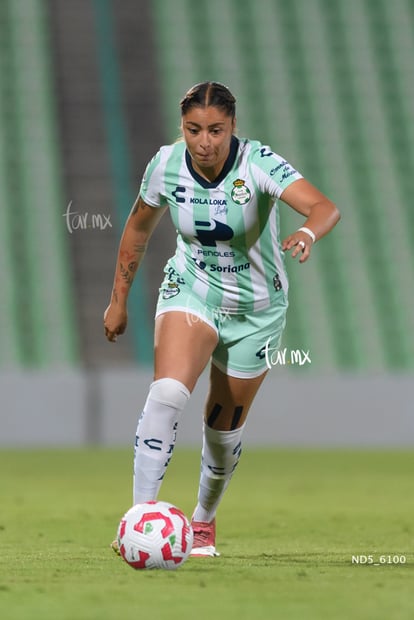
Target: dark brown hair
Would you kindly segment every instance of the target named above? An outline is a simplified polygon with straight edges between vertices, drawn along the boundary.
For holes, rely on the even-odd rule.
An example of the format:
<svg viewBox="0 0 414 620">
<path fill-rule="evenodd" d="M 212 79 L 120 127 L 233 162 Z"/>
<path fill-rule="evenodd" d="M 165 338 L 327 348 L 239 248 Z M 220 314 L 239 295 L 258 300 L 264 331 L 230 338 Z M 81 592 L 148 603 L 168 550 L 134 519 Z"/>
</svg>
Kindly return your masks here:
<svg viewBox="0 0 414 620">
<path fill-rule="evenodd" d="M 189 90 L 180 102 L 181 114 L 183 116 L 194 107 L 206 107 L 210 106 L 220 108 L 229 116 L 234 119 L 236 110 L 235 109 L 236 99 L 225 85 L 217 82 L 204 82 L 195 85 Z"/>
</svg>

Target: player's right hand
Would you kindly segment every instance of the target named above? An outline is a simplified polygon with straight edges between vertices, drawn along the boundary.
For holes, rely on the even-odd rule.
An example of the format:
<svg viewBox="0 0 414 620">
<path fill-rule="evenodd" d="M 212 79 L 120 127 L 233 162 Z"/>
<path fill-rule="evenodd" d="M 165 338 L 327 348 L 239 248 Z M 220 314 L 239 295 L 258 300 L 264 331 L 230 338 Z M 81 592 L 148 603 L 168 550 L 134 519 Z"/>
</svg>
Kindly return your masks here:
<svg viewBox="0 0 414 620">
<path fill-rule="evenodd" d="M 117 336 L 123 334 L 127 325 L 128 317 L 126 308 L 120 306 L 112 301 L 104 313 L 104 325 L 105 335 L 109 342 L 116 342 Z"/>
</svg>

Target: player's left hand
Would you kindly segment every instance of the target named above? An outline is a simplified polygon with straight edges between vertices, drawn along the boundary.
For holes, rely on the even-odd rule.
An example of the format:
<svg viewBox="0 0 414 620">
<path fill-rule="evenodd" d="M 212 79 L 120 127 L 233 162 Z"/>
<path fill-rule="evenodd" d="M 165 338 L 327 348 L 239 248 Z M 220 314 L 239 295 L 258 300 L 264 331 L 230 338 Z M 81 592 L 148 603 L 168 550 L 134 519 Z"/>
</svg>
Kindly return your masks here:
<svg viewBox="0 0 414 620">
<path fill-rule="evenodd" d="M 313 242 L 311 238 L 305 233 L 301 231 L 297 231 L 285 238 L 282 242 L 282 251 L 289 251 L 293 249 L 291 256 L 294 258 L 300 254 L 299 262 L 303 263 L 307 261 L 310 255 Z"/>
</svg>

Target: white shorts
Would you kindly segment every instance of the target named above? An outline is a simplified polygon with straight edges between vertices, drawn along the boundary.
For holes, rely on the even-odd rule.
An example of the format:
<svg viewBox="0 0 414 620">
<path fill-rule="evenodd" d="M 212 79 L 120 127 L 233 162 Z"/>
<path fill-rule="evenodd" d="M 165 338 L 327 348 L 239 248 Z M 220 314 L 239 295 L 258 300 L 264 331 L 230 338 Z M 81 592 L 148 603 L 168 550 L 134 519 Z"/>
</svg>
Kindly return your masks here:
<svg viewBox="0 0 414 620">
<path fill-rule="evenodd" d="M 216 331 L 218 338 L 218 342 L 212 356 L 212 363 L 227 375 L 240 378 L 253 378 L 261 375 L 268 369 L 266 357 L 266 349 L 272 351 L 279 348 L 282 334 L 286 323 L 286 313 L 288 305 L 287 297 L 282 289 L 275 293 L 275 300 L 271 306 L 263 310 L 250 312 L 242 314 L 231 314 L 226 308 L 210 308 L 187 287 L 184 280 L 177 273 L 177 278 L 173 279 L 168 275 L 163 282 L 161 287 L 156 310 L 156 316 L 171 311 L 181 311 L 185 313 L 190 326 L 199 321 L 204 321 Z"/>
</svg>

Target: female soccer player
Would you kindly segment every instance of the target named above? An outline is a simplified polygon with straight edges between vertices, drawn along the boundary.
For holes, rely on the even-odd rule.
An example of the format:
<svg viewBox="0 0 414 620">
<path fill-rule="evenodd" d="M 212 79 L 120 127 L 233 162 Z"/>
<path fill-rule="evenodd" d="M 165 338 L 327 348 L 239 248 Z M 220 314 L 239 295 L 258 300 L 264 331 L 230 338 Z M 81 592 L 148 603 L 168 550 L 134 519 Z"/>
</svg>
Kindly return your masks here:
<svg viewBox="0 0 414 620">
<path fill-rule="evenodd" d="M 210 386 L 204 411 L 202 461 L 197 504 L 192 517 L 194 535 L 193 556 L 215 556 L 215 516 L 219 504 L 240 458 L 242 434 L 250 406 L 267 372 L 264 350 L 278 348 L 285 323 L 288 283 L 284 263 L 284 251 L 289 251 L 303 263 L 309 258 L 314 243 L 330 231 L 339 220 L 338 210 L 332 202 L 305 179 L 284 159 L 257 141 L 235 137 L 235 98 L 223 84 L 205 81 L 192 87 L 181 101 L 181 125 L 183 140 L 161 148 L 146 168 L 139 194 L 126 223 L 120 243 L 110 304 L 103 315 L 106 338 L 113 343 L 127 326 L 127 299 L 133 280 L 153 231 L 168 207 L 177 232 L 177 247 L 174 256 L 168 260 L 156 310 L 155 329 L 154 379 L 137 426 L 134 463 L 134 504 L 156 499 L 174 448 L 180 416 L 200 375 L 211 358 Z M 307 218 L 302 226 L 280 243 L 278 198 Z"/>
</svg>

